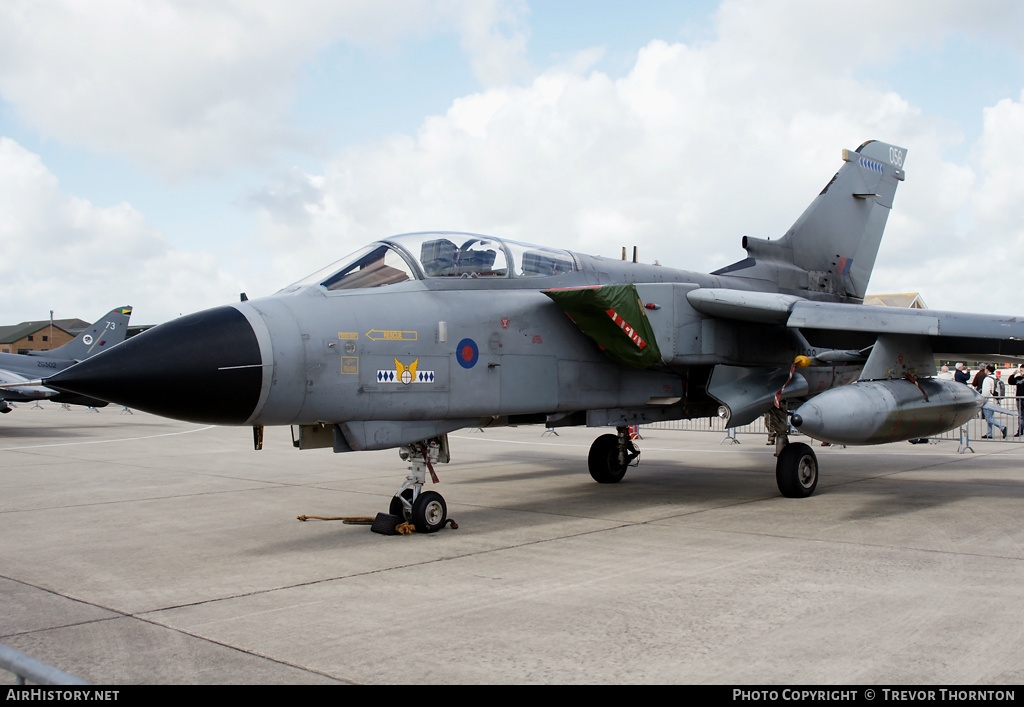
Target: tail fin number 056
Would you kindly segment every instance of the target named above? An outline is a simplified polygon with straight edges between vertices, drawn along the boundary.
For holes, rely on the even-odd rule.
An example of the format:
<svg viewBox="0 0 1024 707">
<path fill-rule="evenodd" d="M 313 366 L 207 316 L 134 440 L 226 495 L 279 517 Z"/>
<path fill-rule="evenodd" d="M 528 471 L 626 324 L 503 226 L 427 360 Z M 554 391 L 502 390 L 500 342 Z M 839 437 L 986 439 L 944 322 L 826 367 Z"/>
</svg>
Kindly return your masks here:
<svg viewBox="0 0 1024 707">
<path fill-rule="evenodd" d="M 890 157 L 890 163 L 898 167 L 902 167 L 904 156 L 903 151 L 895 147 L 889 147 Z"/>
</svg>

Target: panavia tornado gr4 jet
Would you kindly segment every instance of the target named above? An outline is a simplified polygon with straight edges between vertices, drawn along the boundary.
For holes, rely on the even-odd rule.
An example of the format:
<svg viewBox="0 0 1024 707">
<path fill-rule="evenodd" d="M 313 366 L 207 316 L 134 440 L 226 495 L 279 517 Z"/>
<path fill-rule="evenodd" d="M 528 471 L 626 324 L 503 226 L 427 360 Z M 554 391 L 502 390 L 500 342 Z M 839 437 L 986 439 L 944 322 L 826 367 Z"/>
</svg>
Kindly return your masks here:
<svg viewBox="0 0 1024 707">
<path fill-rule="evenodd" d="M 61 403 L 69 403 L 93 406 L 105 406 L 107 401 L 86 398 L 78 395 L 64 393 L 37 384 L 41 376 L 65 369 L 125 340 L 132 307 L 120 307 L 112 310 L 71 341 L 51 351 L 31 351 L 25 354 L 0 353 L 0 413 L 9 413 L 12 409 L 8 401 L 22 402 L 46 399 Z"/>
<path fill-rule="evenodd" d="M 864 306 L 862 302 L 897 186 L 904 178 L 905 149 L 873 140 L 843 154 L 844 164 L 786 234 L 775 240 L 743 238 L 747 258 L 709 274 L 603 258 L 473 234 L 444 232 L 416 233 L 383 239 L 267 298 L 210 309 L 159 326 L 44 381 L 47 386 L 187 421 L 253 426 L 258 448 L 264 425 L 291 425 L 296 447 L 329 447 L 340 453 L 398 447 L 412 469 L 389 509 L 428 533 L 444 525 L 447 507 L 439 493 L 423 490 L 427 471 L 450 458 L 446 434 L 459 428 L 531 423 L 614 428 L 594 441 L 587 462 L 598 483 L 618 483 L 639 453 L 627 434 L 629 425 L 688 418 L 721 417 L 732 428 L 764 416 L 776 441 L 778 489 L 788 497 L 809 497 L 818 483 L 818 461 L 809 445 L 789 440 L 790 424 L 815 439 L 844 444 L 875 444 L 923 437 L 954 428 L 978 413 L 984 401 L 970 386 L 936 378 L 936 354 L 984 355 L 987 360 L 1024 355 L 1024 323 L 1015 318 Z"/>
</svg>

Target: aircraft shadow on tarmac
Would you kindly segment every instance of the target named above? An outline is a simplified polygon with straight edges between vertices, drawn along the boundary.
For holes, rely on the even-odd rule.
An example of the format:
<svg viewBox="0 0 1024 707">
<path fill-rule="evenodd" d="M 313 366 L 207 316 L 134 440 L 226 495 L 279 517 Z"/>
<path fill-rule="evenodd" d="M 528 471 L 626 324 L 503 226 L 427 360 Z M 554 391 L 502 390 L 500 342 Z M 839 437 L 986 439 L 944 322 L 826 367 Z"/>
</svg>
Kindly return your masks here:
<svg viewBox="0 0 1024 707">
<path fill-rule="evenodd" d="M 518 495 L 507 503 L 500 503 L 503 509 L 545 514 L 575 515 L 574 509 L 585 509 L 586 516 L 610 518 L 644 509 L 663 508 L 667 517 L 760 501 L 780 500 L 770 470 L 765 470 L 755 455 L 729 455 L 729 461 L 714 467 L 685 465 L 675 461 L 645 463 L 631 469 L 620 483 L 612 485 L 594 485 L 588 475 L 581 472 L 579 459 L 569 455 L 564 459 L 526 459 L 523 463 L 503 461 L 503 466 L 514 468 L 498 475 L 466 468 L 456 483 L 463 486 L 515 484 L 530 480 L 557 479 L 552 487 Z M 925 463 L 923 467 L 852 476 L 837 474 L 819 489 L 820 496 L 851 496 L 862 500 L 852 512 L 836 511 L 835 520 L 843 522 L 902 516 L 939 508 L 970 499 L 1024 499 L 1024 479 L 964 476 L 954 469 L 939 472 L 941 478 L 920 478 L 920 474 L 936 470 L 933 463 Z M 472 467 L 487 466 L 487 460 L 473 461 Z M 799 509 L 789 508 L 788 514 L 796 514 Z"/>
<path fill-rule="evenodd" d="M 139 436 L 141 431 L 149 429 L 162 429 L 166 426 L 159 422 L 152 423 L 133 421 L 130 432 L 118 427 L 103 423 L 102 417 L 94 425 L 79 418 L 74 421 L 74 425 L 30 426 L 25 426 L 17 424 L 0 424 L 0 443 L 7 441 L 39 439 L 41 440 L 58 439 L 69 441 L 77 439 L 97 439 L 96 430 L 106 431 L 114 438 L 120 438 L 126 434 L 133 436 Z"/>
<path fill-rule="evenodd" d="M 633 469 L 621 484 L 595 485 L 586 473 L 580 473 L 578 460 L 569 458 L 539 465 L 532 459 L 518 472 L 480 477 L 478 469 L 449 470 L 448 486 L 456 500 L 449 514 L 462 528 L 434 534 L 415 534 L 411 538 L 388 537 L 370 532 L 369 527 L 330 522 L 326 531 L 320 522 L 309 522 L 300 536 L 283 539 L 277 536 L 253 550 L 254 557 L 376 546 L 384 542 L 414 549 L 422 542 L 440 543 L 448 548 L 460 545 L 463 538 L 480 537 L 507 532 L 513 517 L 516 529 L 549 527 L 576 519 L 641 525 L 736 509 L 746 518 L 762 514 L 766 531 L 777 532 L 780 516 L 800 527 L 824 514 L 830 518 L 831 532 L 840 532 L 848 524 L 867 524 L 932 512 L 972 498 L 1020 500 L 1024 495 L 1024 480 L 991 477 L 964 478 L 951 471 L 948 479 L 897 478 L 902 474 L 914 474 L 918 470 L 836 480 L 822 488 L 815 498 L 794 506 L 778 495 L 770 473 L 758 467 L 752 458 L 749 468 L 739 467 L 711 469 L 652 463 Z M 280 523 L 296 523 L 291 511 L 309 513 L 309 509 L 282 510 Z M 480 502 L 478 485 L 483 480 L 492 485 L 485 504 Z M 324 498 L 315 511 L 331 516 L 331 498 Z M 545 479 L 548 483 L 528 488 L 521 482 Z M 484 461 L 472 461 L 466 466 L 477 467 Z M 458 494 L 458 486 L 470 493 Z"/>
<path fill-rule="evenodd" d="M 44 427 L 9 425 L 0 425 L 0 441 L 7 440 L 38 439 L 63 439 L 68 440 L 72 439 L 94 437 L 88 430 L 101 428 L 105 425 L 86 425 L 76 424 L 75 427 Z"/>
<path fill-rule="evenodd" d="M 823 493 L 854 493 L 864 500 L 858 509 L 837 517 L 841 521 L 857 521 L 909 515 L 934 510 L 971 499 L 1024 499 L 1024 480 L 1000 478 L 965 478 L 952 476 L 947 480 L 901 479 L 888 475 L 835 484 L 823 489 Z M 865 488 L 864 483 L 872 484 Z"/>
</svg>

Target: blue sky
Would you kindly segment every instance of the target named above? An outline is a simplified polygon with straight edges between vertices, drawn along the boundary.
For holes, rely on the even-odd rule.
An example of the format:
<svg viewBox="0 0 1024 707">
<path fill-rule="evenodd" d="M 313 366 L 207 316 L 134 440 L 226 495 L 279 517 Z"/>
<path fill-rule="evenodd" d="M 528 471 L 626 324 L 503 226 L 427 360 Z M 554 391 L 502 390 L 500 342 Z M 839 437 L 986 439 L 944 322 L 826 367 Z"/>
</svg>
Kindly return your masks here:
<svg viewBox="0 0 1024 707">
<path fill-rule="evenodd" d="M 113 0 L 47 3 L 0 1 L 0 236 L 5 244 L 0 323 L 64 315 L 92 319 L 116 305 L 133 304 L 138 322 L 152 323 L 236 299 L 240 291 L 264 296 L 381 235 L 437 227 L 486 232 L 608 255 L 636 243 L 643 259 L 705 271 L 741 259 L 740 237 L 781 235 L 839 166 L 840 151 L 873 137 L 908 147 L 907 182 L 900 188 L 870 289 L 875 292 L 918 291 L 932 308 L 1020 313 L 1012 251 L 1024 248 L 1024 97 L 1024 13 L 1015 2 L 862 2 L 853 7 L 809 1 L 656 2 L 481 0 L 377 0 L 208 3 Z M 994 262 L 984 285 L 970 275 L 983 249 Z"/>
</svg>

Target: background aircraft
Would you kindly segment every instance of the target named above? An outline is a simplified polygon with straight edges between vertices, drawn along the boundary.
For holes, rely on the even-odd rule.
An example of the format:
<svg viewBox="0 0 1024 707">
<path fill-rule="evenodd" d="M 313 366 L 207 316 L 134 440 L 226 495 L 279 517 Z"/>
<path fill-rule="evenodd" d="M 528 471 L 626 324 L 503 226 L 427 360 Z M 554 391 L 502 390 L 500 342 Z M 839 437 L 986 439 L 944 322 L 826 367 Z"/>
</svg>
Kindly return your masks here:
<svg viewBox="0 0 1024 707">
<path fill-rule="evenodd" d="M 65 369 L 125 340 L 132 307 L 122 307 L 112 310 L 68 343 L 50 351 L 21 354 L 0 353 L 0 414 L 12 411 L 9 401 L 29 401 L 43 399 L 94 406 L 107 405 L 106 401 L 69 394 L 35 384 L 39 379 Z"/>
<path fill-rule="evenodd" d="M 439 493 L 421 490 L 434 463 L 449 460 L 446 433 L 459 428 L 532 423 L 616 428 L 595 440 L 588 457 L 589 472 L 600 483 L 617 483 L 638 455 L 626 426 L 663 420 L 720 416 L 733 428 L 764 415 L 776 441 L 778 487 L 785 496 L 808 497 L 818 484 L 818 463 L 809 445 L 789 441 L 790 423 L 814 438 L 847 444 L 873 444 L 922 437 L 956 427 L 977 413 L 983 400 L 971 387 L 935 378 L 936 354 L 1024 356 L 1024 323 L 1015 318 L 868 307 L 862 303 L 897 185 L 903 180 L 906 149 L 870 140 L 855 151 L 843 150 L 843 165 L 785 235 L 775 240 L 743 237 L 747 257 L 712 274 L 613 260 L 471 234 L 420 233 L 385 239 L 267 298 L 211 309 L 164 324 L 44 381 L 48 386 L 184 420 L 253 426 L 258 448 L 264 425 L 292 425 L 296 447 L 330 447 L 336 452 L 400 447 L 412 470 L 389 508 L 424 532 L 443 527 L 447 508 Z M 203 402 L 181 390 L 206 390 Z"/>
</svg>

